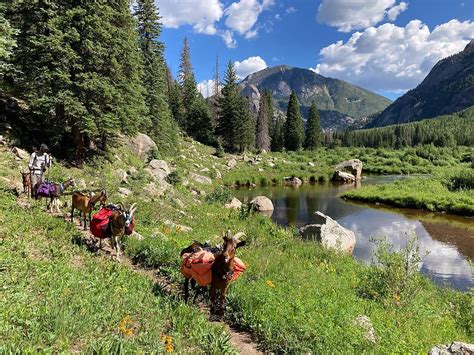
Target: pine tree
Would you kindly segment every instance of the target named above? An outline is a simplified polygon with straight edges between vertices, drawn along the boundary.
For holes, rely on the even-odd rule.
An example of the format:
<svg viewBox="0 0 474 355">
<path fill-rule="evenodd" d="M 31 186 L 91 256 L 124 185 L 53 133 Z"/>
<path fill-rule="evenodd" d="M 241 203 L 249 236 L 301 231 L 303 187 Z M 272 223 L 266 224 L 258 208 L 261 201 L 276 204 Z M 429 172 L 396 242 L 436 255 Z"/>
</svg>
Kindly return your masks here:
<svg viewBox="0 0 474 355">
<path fill-rule="evenodd" d="M 265 91 L 260 98 L 259 105 L 259 109 L 257 121 L 256 142 L 256 147 L 258 151 L 270 151 L 271 143 L 269 132 L 269 118 L 268 97 Z"/>
<path fill-rule="evenodd" d="M 238 150 L 237 132 L 238 122 L 240 118 L 242 101 L 237 84 L 237 78 L 235 70 L 232 63 L 229 61 L 224 79 L 224 85 L 222 89 L 220 97 L 218 99 L 219 115 L 219 119 L 217 123 L 216 132 L 222 142 L 222 145 L 226 151 L 233 152 Z"/>
<path fill-rule="evenodd" d="M 322 147 L 323 141 L 323 133 L 320 124 L 320 117 L 319 112 L 316 106 L 316 102 L 314 100 L 311 106 L 309 112 L 307 123 L 306 133 L 305 137 L 304 148 L 308 150 L 314 150 Z"/>
<path fill-rule="evenodd" d="M 287 115 L 285 127 L 285 133 L 284 137 L 286 149 L 290 151 L 296 151 L 301 149 L 304 139 L 304 130 L 302 117 L 301 115 L 299 102 L 296 93 L 293 91 L 290 96 L 287 112 Z"/>
<path fill-rule="evenodd" d="M 13 57 L 16 67 L 22 73 L 14 88 L 22 98 L 27 100 L 32 112 L 25 135 L 29 135 L 33 142 L 45 141 L 56 147 L 72 148 L 78 158 L 83 158 L 87 151 L 95 146 L 105 149 L 110 137 L 119 132 L 133 134 L 144 125 L 148 125 L 141 81 L 142 77 L 142 63 L 137 48 L 138 43 L 134 19 L 130 13 L 128 0 L 118 0 L 106 5 L 95 2 L 57 2 L 27 0 L 14 3 L 11 13 L 11 21 L 20 31 Z M 69 150 L 64 149 L 56 151 L 63 154 Z"/>
<path fill-rule="evenodd" d="M 193 137 L 200 142 L 209 145 L 215 145 L 214 130 L 214 124 L 212 114 L 210 109 L 204 98 L 199 94 L 190 109 L 188 116 L 190 120 L 188 120 L 194 124 L 190 128 L 193 133 Z"/>
<path fill-rule="evenodd" d="M 254 117 L 250 111 L 248 98 L 242 97 L 239 92 L 238 97 L 238 114 L 236 122 L 236 134 L 235 141 L 239 148 L 239 152 L 243 153 L 247 150 L 252 150 L 255 146 L 255 141 L 256 121 Z"/>
<path fill-rule="evenodd" d="M 13 71 L 13 65 L 11 61 L 12 52 L 16 45 L 16 41 L 14 37 L 18 32 L 11 26 L 9 21 L 5 17 L 5 12 L 6 10 L 5 5 L 0 5 L 0 33 L 2 38 L 0 40 L 1 44 L 0 49 L 0 92 L 4 92 L 10 89 L 9 85 L 6 84 L 7 80 L 6 81 L 7 76 L 12 81 Z"/>
<path fill-rule="evenodd" d="M 188 43 L 187 37 L 185 37 L 181 54 L 181 58 L 180 67 L 178 75 L 178 81 L 180 85 L 183 102 L 184 112 L 185 117 L 180 121 L 181 125 L 181 128 L 189 134 L 192 135 L 193 132 L 190 131 L 190 127 L 195 127 L 195 122 L 190 122 L 190 117 L 188 117 L 189 112 L 195 101 L 198 96 L 197 84 L 195 78 L 192 67 L 191 60 L 190 49 Z"/>
<path fill-rule="evenodd" d="M 152 0 L 137 0 L 135 7 L 135 15 L 137 19 L 138 25 L 139 42 L 144 66 L 142 82 L 145 88 L 145 99 L 151 124 L 152 135 L 157 143 L 159 150 L 166 151 L 171 151 L 175 150 L 175 142 L 177 135 L 177 130 L 168 104 L 166 95 L 167 81 L 167 69 L 165 64 L 163 55 L 164 47 L 163 43 L 158 40 L 161 32 L 161 28 L 160 17 L 157 9 Z"/>
</svg>

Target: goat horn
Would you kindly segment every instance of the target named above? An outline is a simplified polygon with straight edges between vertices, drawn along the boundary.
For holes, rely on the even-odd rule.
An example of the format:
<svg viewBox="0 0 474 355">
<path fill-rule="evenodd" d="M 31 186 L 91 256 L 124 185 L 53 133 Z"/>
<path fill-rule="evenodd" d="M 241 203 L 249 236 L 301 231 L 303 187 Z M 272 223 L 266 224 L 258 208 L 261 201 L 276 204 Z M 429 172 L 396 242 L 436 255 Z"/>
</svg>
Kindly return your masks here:
<svg viewBox="0 0 474 355">
<path fill-rule="evenodd" d="M 125 211 L 125 207 L 122 202 L 119 202 L 115 205 L 118 206 L 119 206 L 122 211 Z"/>
<path fill-rule="evenodd" d="M 236 233 L 233 237 L 234 240 L 238 242 L 238 240 L 239 242 L 241 237 L 246 237 L 246 234 L 242 232 L 237 232 L 239 233 Z"/>
<path fill-rule="evenodd" d="M 137 207 L 137 205 L 136 207 L 137 203 L 133 203 L 130 208 L 130 213 L 132 216 L 135 211 Z"/>
</svg>

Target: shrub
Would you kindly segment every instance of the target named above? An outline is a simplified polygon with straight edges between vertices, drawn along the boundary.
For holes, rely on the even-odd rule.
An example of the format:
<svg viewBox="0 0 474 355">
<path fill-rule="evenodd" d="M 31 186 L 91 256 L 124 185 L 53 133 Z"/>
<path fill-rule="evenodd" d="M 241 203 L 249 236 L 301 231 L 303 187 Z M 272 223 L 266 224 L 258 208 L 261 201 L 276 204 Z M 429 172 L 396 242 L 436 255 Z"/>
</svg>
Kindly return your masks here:
<svg viewBox="0 0 474 355">
<path fill-rule="evenodd" d="M 209 203 L 214 203 L 223 204 L 227 203 L 231 200 L 232 194 L 231 196 L 231 192 L 227 187 L 219 186 L 213 191 L 208 195 L 206 197 L 206 202 Z"/>
<path fill-rule="evenodd" d="M 182 180 L 181 177 L 180 173 L 177 171 L 173 171 L 166 177 L 166 181 L 172 185 L 175 186 L 181 183 Z"/>
</svg>

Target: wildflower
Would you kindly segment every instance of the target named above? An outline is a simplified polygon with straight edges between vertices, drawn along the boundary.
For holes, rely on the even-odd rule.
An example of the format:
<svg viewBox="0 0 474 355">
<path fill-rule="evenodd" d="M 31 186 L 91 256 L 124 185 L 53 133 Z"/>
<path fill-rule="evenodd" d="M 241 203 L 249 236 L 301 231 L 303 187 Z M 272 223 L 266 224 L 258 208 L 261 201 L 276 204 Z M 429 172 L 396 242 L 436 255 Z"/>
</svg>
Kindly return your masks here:
<svg viewBox="0 0 474 355">
<path fill-rule="evenodd" d="M 161 338 L 164 343 L 165 347 L 165 351 L 168 353 L 169 353 L 173 352 L 174 348 L 173 344 L 173 340 L 171 336 L 166 335 L 162 335 Z"/>
<path fill-rule="evenodd" d="M 120 332 L 126 336 L 132 336 L 134 333 L 133 323 L 129 316 L 130 315 L 125 315 L 125 316 L 120 322 L 118 326 Z"/>
<path fill-rule="evenodd" d="M 272 281 L 271 280 L 267 280 L 266 282 L 267 286 L 271 287 L 269 288 L 274 288 L 276 287 Z"/>
</svg>

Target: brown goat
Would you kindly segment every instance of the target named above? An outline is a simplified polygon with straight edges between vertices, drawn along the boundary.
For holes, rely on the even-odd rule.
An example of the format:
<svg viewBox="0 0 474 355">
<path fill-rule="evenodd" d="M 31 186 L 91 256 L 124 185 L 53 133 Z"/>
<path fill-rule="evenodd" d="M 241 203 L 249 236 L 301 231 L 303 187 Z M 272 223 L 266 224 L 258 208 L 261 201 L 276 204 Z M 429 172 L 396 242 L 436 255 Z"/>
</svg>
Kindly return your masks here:
<svg viewBox="0 0 474 355">
<path fill-rule="evenodd" d="M 60 213 L 59 202 L 59 198 L 67 188 L 76 186 L 75 181 L 73 178 L 69 178 L 66 182 L 62 183 L 53 183 L 54 185 L 54 192 L 50 192 L 49 196 L 50 200 L 49 204 L 48 205 L 48 209 L 50 209 L 50 212 L 53 213 L 53 209 L 55 209 L 57 213 Z M 35 199 L 38 199 L 39 197 L 36 191 L 35 192 Z M 39 189 L 36 185 L 35 190 Z"/>
<path fill-rule="evenodd" d="M 106 190 L 101 190 L 100 194 L 96 194 L 90 193 L 89 195 L 79 192 L 74 192 L 72 196 L 71 213 L 71 222 L 73 222 L 74 212 L 75 209 L 78 209 L 80 214 L 79 221 L 80 219 L 80 225 L 84 224 L 83 225 L 84 230 L 88 229 L 87 228 L 87 216 L 90 224 L 91 219 L 91 215 L 96 203 L 99 202 L 102 206 L 106 204 L 105 203 L 107 198 Z"/>
<path fill-rule="evenodd" d="M 22 177 L 23 193 L 26 193 L 29 198 L 30 191 L 31 181 L 31 174 L 30 172 L 26 172 L 22 170 L 20 170 L 20 173 Z"/>
<path fill-rule="evenodd" d="M 228 231 L 222 236 L 224 241 L 222 248 L 214 253 L 215 259 L 211 269 L 212 275 L 210 290 L 211 314 L 215 314 L 221 316 L 224 314 L 224 303 L 227 289 L 231 282 L 234 272 L 234 261 L 236 249 L 245 245 L 246 241 L 240 241 L 239 238 L 246 235 L 242 232 L 232 235 L 231 231 Z M 181 256 L 185 253 L 193 253 L 205 249 L 205 246 L 198 242 L 195 242 L 188 247 L 182 250 Z M 191 286 L 195 289 L 196 284 L 195 280 L 186 279 L 184 286 L 185 299 L 187 302 L 189 295 L 189 282 L 191 282 Z M 216 294 L 218 289 L 220 292 L 220 297 L 218 305 L 216 302 Z"/>
<path fill-rule="evenodd" d="M 119 203 L 116 208 L 113 212 L 110 218 L 105 235 L 110 239 L 111 243 L 111 247 L 115 250 L 117 259 L 120 259 L 121 252 L 120 247 L 121 238 L 125 234 L 126 228 L 130 227 L 133 219 L 133 215 L 136 210 L 136 203 L 132 204 L 130 208 L 126 209 L 123 204 Z"/>
</svg>

